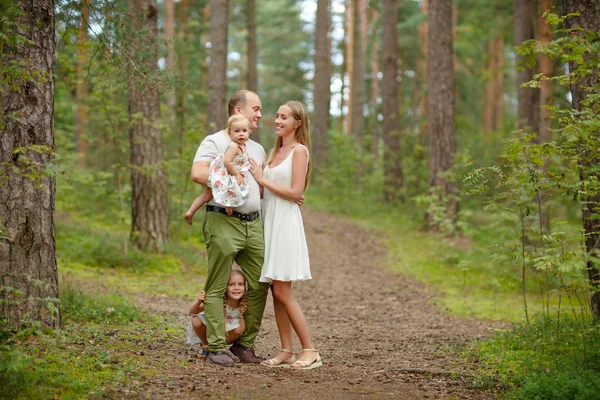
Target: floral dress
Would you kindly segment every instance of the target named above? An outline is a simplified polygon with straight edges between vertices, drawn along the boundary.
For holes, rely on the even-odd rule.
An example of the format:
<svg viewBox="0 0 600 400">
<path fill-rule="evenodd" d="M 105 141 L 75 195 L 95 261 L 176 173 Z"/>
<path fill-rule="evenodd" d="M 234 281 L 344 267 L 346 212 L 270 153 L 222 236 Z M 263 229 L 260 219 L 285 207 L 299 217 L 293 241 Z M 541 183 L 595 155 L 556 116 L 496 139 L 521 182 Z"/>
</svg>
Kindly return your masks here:
<svg viewBox="0 0 600 400">
<path fill-rule="evenodd" d="M 229 146 L 235 145 L 242 151 L 241 155 L 234 158 L 233 163 L 235 167 L 242 175 L 244 179 L 242 184 L 238 185 L 237 180 L 234 175 L 230 174 L 224 164 L 224 153 L 219 154 L 211 163 L 207 183 L 212 190 L 214 201 L 219 204 L 226 207 L 238 207 L 245 203 L 249 193 L 248 175 L 250 167 L 249 158 L 245 147 L 232 142 Z"/>
</svg>

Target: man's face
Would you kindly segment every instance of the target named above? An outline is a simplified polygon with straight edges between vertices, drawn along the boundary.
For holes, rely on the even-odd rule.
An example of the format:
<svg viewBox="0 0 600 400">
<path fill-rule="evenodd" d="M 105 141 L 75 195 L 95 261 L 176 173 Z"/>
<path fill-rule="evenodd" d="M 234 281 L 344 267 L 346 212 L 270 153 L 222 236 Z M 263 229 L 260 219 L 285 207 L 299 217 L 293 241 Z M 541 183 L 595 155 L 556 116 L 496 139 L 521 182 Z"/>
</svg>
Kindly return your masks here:
<svg viewBox="0 0 600 400">
<path fill-rule="evenodd" d="M 253 93 L 246 93 L 246 102 L 244 107 L 236 107 L 236 112 L 238 112 L 246 117 L 250 123 L 250 130 L 253 131 L 257 129 L 259 121 L 262 117 L 261 111 L 262 107 L 259 97 Z"/>
</svg>

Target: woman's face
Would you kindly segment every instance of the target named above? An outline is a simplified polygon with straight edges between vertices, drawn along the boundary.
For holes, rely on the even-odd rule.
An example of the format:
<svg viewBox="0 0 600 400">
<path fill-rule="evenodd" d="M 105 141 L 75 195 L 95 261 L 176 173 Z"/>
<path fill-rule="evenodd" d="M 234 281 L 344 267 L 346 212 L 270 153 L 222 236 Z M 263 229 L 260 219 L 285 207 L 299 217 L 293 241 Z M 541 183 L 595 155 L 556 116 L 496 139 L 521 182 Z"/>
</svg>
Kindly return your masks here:
<svg viewBox="0 0 600 400">
<path fill-rule="evenodd" d="M 281 105 L 276 114 L 275 125 L 276 135 L 278 136 L 285 137 L 290 135 L 294 135 L 297 128 L 301 123 L 293 117 L 293 113 L 290 107 L 286 105 Z"/>
</svg>

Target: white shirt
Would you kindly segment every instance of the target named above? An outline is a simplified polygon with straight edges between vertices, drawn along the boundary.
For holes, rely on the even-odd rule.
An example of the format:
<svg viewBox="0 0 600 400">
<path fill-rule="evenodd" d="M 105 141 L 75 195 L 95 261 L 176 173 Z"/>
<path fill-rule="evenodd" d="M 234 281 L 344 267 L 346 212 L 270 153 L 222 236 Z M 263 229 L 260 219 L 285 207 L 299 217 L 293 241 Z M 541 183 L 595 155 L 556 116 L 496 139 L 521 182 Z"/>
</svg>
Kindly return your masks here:
<svg viewBox="0 0 600 400">
<path fill-rule="evenodd" d="M 231 139 L 226 130 L 222 130 L 211 135 L 206 136 L 199 146 L 194 159 L 194 163 L 199 161 L 212 162 L 220 153 L 224 153 L 231 142 Z M 233 209 L 241 213 L 249 213 L 260 210 L 260 195 L 259 186 L 251 174 L 248 178 L 250 188 L 248 197 L 245 203 L 241 206 Z M 246 148 L 248 155 L 258 163 L 261 168 L 266 160 L 266 154 L 263 147 L 255 141 L 249 139 L 246 144 Z M 210 204 L 223 206 L 211 200 Z"/>
</svg>

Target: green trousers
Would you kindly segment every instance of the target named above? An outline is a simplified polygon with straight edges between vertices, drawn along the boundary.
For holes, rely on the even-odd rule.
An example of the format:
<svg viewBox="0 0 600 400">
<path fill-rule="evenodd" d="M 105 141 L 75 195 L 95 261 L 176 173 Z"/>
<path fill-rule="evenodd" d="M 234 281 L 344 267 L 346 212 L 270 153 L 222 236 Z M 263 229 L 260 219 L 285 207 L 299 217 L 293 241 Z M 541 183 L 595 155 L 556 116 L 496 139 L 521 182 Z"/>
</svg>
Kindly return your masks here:
<svg viewBox="0 0 600 400">
<path fill-rule="evenodd" d="M 203 228 L 208 256 L 208 274 L 204 289 L 206 293 L 204 304 L 208 342 L 210 351 L 214 352 L 226 349 L 226 345 L 223 302 L 232 265 L 234 260 L 241 268 L 248 283 L 247 299 L 248 303 L 248 308 L 244 316 L 246 324 L 246 330 L 237 342 L 245 347 L 251 347 L 259 331 L 265 307 L 269 285 L 259 281 L 264 259 L 264 239 L 262 221 L 258 219 L 251 221 L 245 221 L 216 212 L 206 211 Z"/>
</svg>

